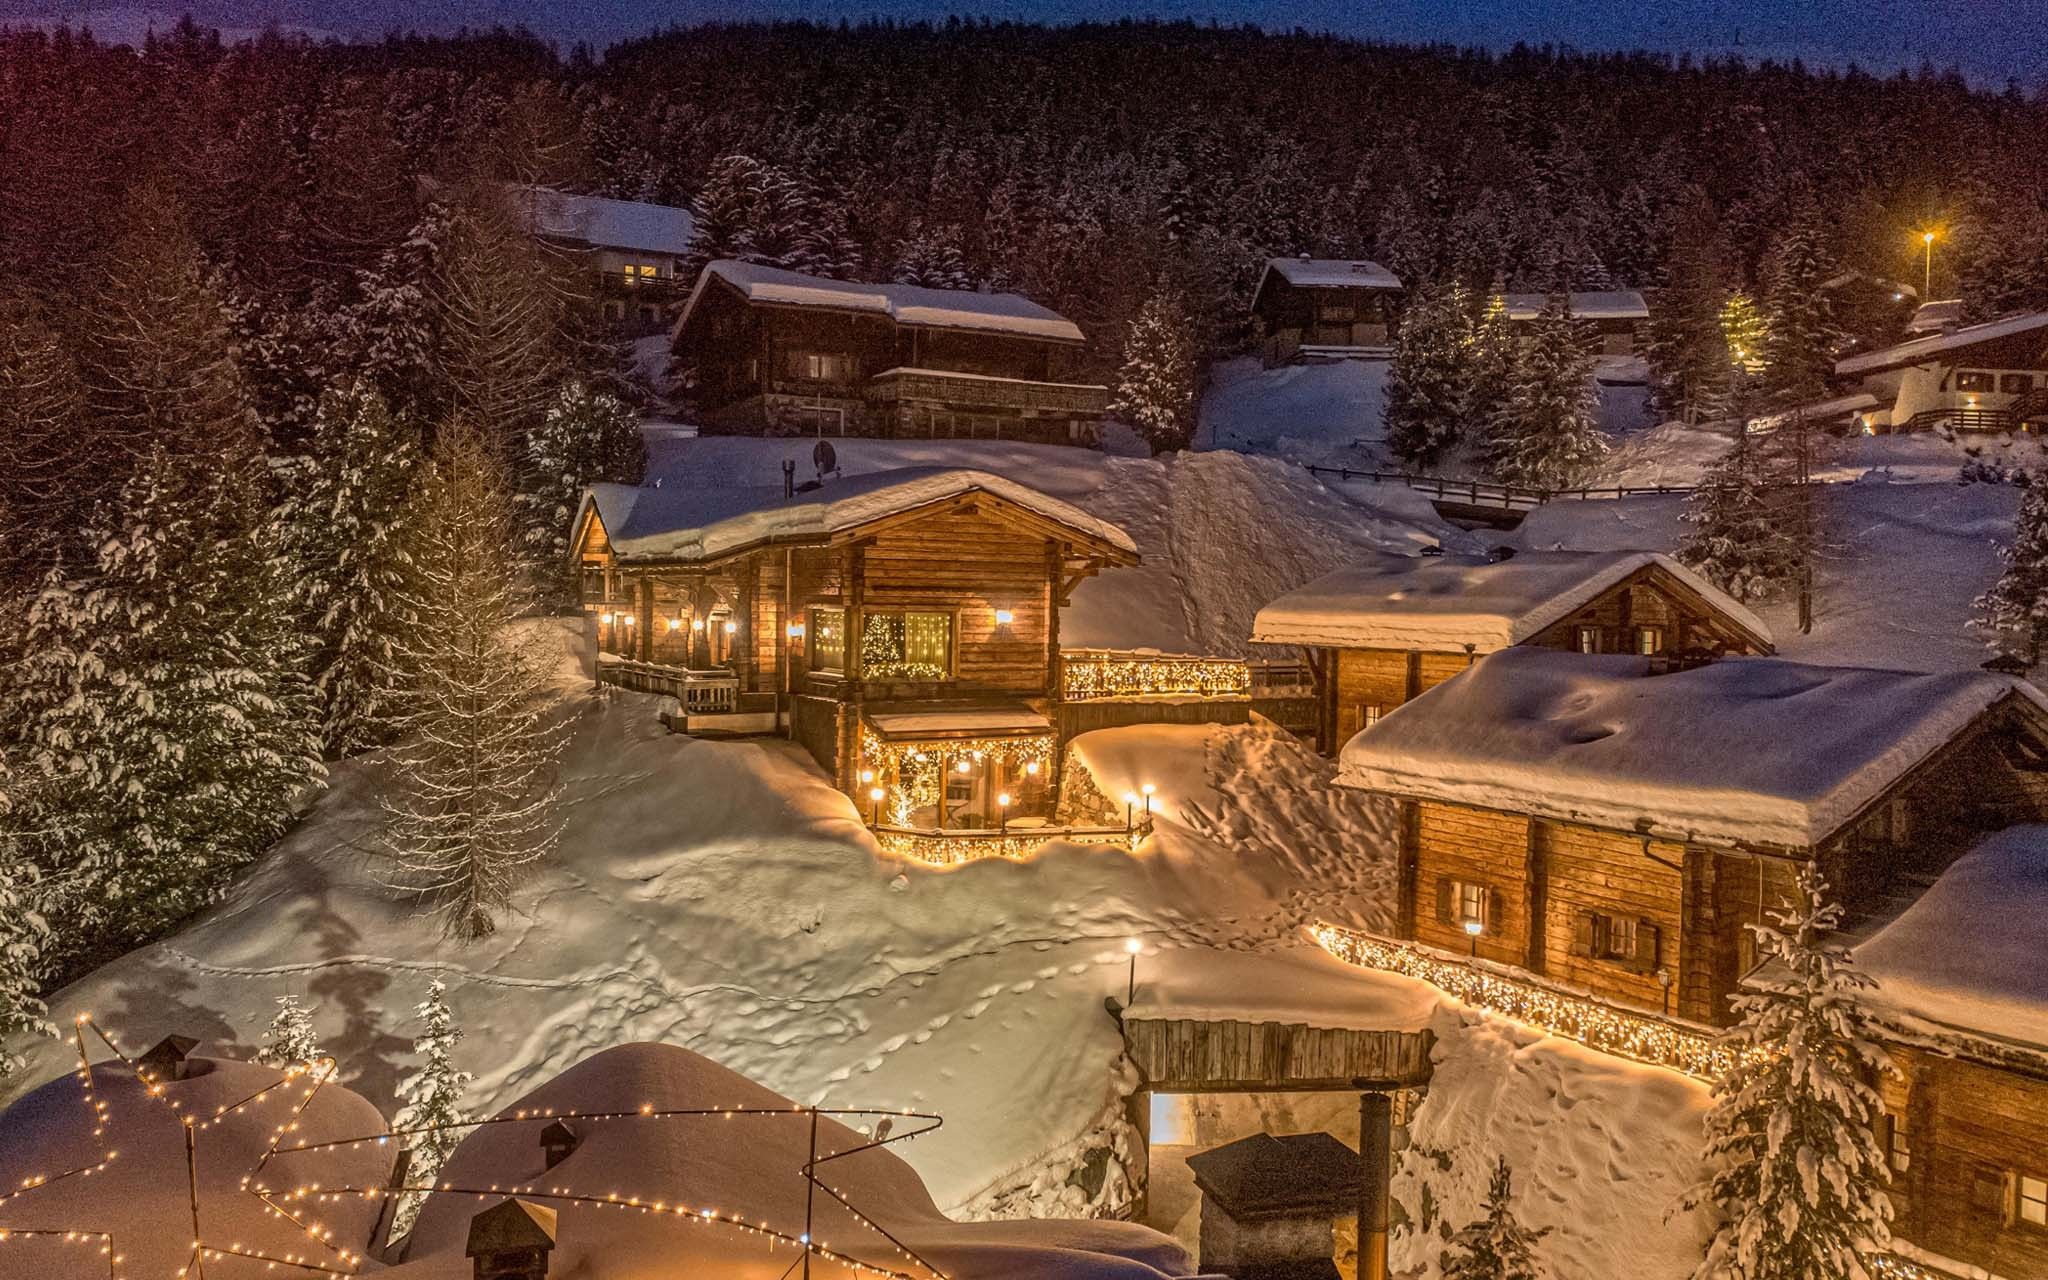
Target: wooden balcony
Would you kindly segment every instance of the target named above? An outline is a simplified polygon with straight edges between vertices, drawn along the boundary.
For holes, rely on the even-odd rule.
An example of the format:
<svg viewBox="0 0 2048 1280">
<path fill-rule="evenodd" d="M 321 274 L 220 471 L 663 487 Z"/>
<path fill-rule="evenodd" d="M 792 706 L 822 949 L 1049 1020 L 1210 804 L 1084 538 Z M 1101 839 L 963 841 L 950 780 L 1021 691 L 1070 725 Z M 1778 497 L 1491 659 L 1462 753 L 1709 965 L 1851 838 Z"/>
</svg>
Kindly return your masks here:
<svg viewBox="0 0 2048 1280">
<path fill-rule="evenodd" d="M 1041 381 L 929 369 L 895 368 L 876 375 L 867 383 L 866 394 L 869 402 L 893 407 L 903 403 L 930 403 L 963 410 L 1029 410 L 1050 414 L 1076 416 L 1099 416 L 1107 410 L 1109 390 L 1101 386 Z"/>
</svg>

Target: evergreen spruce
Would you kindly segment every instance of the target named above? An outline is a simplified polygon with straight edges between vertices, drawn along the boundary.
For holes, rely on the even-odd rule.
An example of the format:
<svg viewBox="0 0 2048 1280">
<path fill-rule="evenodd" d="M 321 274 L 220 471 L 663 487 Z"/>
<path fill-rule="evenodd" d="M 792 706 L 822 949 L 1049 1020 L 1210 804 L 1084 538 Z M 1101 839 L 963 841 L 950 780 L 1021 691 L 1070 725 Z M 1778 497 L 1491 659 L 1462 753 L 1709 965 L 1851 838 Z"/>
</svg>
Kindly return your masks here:
<svg viewBox="0 0 2048 1280">
<path fill-rule="evenodd" d="M 332 754 L 348 754 L 382 742 L 392 693 L 391 676 L 395 645 L 410 622 L 400 602 L 405 572 L 403 523 L 408 495 L 420 469 L 419 427 L 392 414 L 380 396 L 364 382 L 354 382 L 324 395 L 314 418 L 312 452 L 289 469 L 292 490 L 276 520 L 291 608 L 302 628 L 324 750 Z"/>
<path fill-rule="evenodd" d="M 10 769 L 5 753 L 0 751 L 0 1041 L 20 1034 L 53 1034 L 40 993 L 45 975 L 44 952 L 49 932 L 47 920 L 39 909 L 39 872 L 28 859 L 15 823 L 22 784 Z M 19 1067 L 19 1060 L 0 1043 L 0 1083 Z"/>
<path fill-rule="evenodd" d="M 294 995 L 288 994 L 277 998 L 278 1009 L 264 1034 L 264 1041 L 256 1056 L 258 1062 L 279 1068 L 316 1061 L 324 1056 L 312 1023 L 311 1014 Z"/>
<path fill-rule="evenodd" d="M 2048 484 L 2037 478 L 2023 490 L 2012 542 L 2004 548 L 2005 568 L 1996 583 L 1976 600 L 1972 629 L 1982 636 L 1992 650 L 2022 660 L 2030 667 L 2039 663 L 2048 640 Z"/>
<path fill-rule="evenodd" d="M 0 589 L 34 579 L 46 570 L 57 536 L 75 527 L 100 488 L 95 472 L 91 423 L 85 412 L 84 391 L 75 362 L 42 307 L 24 295 L 0 295 Z"/>
<path fill-rule="evenodd" d="M 1688 498 L 1681 518 L 1690 528 L 1677 548 L 1677 558 L 1738 600 L 1752 602 L 1763 599 L 1797 576 L 1798 549 L 1763 467 L 1759 446 L 1738 422 L 1736 443 Z"/>
<path fill-rule="evenodd" d="M 1439 1262 L 1444 1280 L 1538 1280 L 1543 1273 L 1535 1259 L 1535 1246 L 1550 1229 L 1531 1229 L 1520 1224 L 1513 1213 L 1511 1171 L 1505 1156 L 1501 1155 L 1491 1176 L 1484 1216 L 1453 1234 Z"/>
<path fill-rule="evenodd" d="M 1130 423 L 1144 436 L 1156 454 L 1189 447 L 1196 424 L 1197 374 L 1195 355 L 1180 294 L 1169 286 L 1157 286 L 1126 334 L 1123 359 L 1109 413 Z"/>
<path fill-rule="evenodd" d="M 693 231 L 688 251 L 678 263 L 677 273 L 683 288 L 693 287 L 704 266 L 715 260 L 755 261 L 756 255 L 754 236 L 755 210 L 763 195 L 768 177 L 765 165 L 744 154 L 727 154 L 714 162 L 692 203 Z"/>
<path fill-rule="evenodd" d="M 1845 948 L 1829 940 L 1841 916 L 1816 868 L 1809 862 L 1799 877 L 1797 902 L 1754 927 L 1763 966 L 1734 1002 L 1742 1020 L 1725 1038 L 1735 1063 L 1715 1087 L 1716 1103 L 1707 1120 L 1709 1175 L 1688 1199 L 1688 1207 L 1711 1206 L 1721 1219 L 1695 1280 L 1868 1280 L 1868 1259 L 1889 1244 L 1888 1170 L 1873 1130 L 1883 1105 L 1872 1081 L 1892 1068 L 1859 1002 L 1871 980 L 1851 968 Z"/>
<path fill-rule="evenodd" d="M 553 764 L 559 746 L 546 726 L 541 696 L 548 674 L 522 645 L 515 626 L 533 598 L 519 573 L 517 524 L 498 467 L 480 434 L 459 422 L 444 429 L 407 521 L 405 581 L 399 604 L 411 623 L 395 647 L 394 790 L 385 802 L 388 822 L 383 839 L 398 865 L 400 886 L 417 894 L 452 937 L 469 941 L 492 932 L 523 867 L 546 854 L 555 843 Z"/>
<path fill-rule="evenodd" d="M 914 228 L 912 233 L 898 248 L 892 279 L 897 283 L 952 290 L 972 290 L 978 286 L 959 243 L 959 228 L 949 227 Z"/>
<path fill-rule="evenodd" d="M 1680 224 L 1668 258 L 1667 285 L 1656 293 L 1656 304 L 1646 328 L 1645 350 L 1658 406 L 1666 416 L 1691 424 L 1720 417 L 1727 409 L 1733 368 L 1722 314 L 1729 301 L 1722 263 L 1712 240 L 1711 210 L 1700 210 Z"/>
<path fill-rule="evenodd" d="M 403 1104 L 392 1126 L 410 1146 L 412 1157 L 406 1180 L 412 1186 L 431 1186 L 450 1155 L 467 1134 L 470 1117 L 464 1106 L 464 1095 L 473 1075 L 455 1068 L 451 1051 L 463 1036 L 445 999 L 445 985 L 438 977 L 429 984 L 427 998 L 414 1008 L 422 1028 L 414 1040 L 416 1070 L 396 1087 Z M 392 1233 L 395 1238 L 409 1231 L 426 1199 L 424 1191 L 405 1194 L 394 1213 Z"/>
<path fill-rule="evenodd" d="M 1460 439 L 1469 417 L 1474 338 L 1467 291 L 1457 282 L 1419 286 L 1404 313 L 1386 383 L 1384 417 L 1387 445 L 1403 462 L 1420 467 L 1433 467 Z"/>
<path fill-rule="evenodd" d="M 1835 265 L 1826 248 L 1826 236 L 1817 209 L 1809 196 L 1795 201 L 1788 226 L 1772 252 L 1768 268 L 1763 349 L 1763 384 L 1775 405 L 1790 406 L 1826 395 L 1841 334 L 1833 321 L 1829 296 L 1821 286 L 1835 274 Z"/>
<path fill-rule="evenodd" d="M 585 488 L 599 482 L 638 484 L 646 467 L 646 450 L 635 413 L 614 395 L 573 383 L 565 386 L 527 442 L 527 490 L 519 496 L 525 515 L 524 550 L 545 576 L 557 577 L 566 572 L 570 526 Z"/>
<path fill-rule="evenodd" d="M 1467 363 L 1466 419 L 1470 433 L 1481 434 L 1507 400 L 1515 371 L 1519 344 L 1508 316 L 1505 297 L 1499 288 L 1494 288 L 1473 326 L 1473 336 Z"/>
<path fill-rule="evenodd" d="M 1496 479 L 1508 484 L 1546 490 L 1574 486 L 1605 453 L 1605 440 L 1600 431 L 1592 359 L 1561 297 L 1553 297 L 1518 347 L 1506 396 L 1488 421 L 1488 453 Z"/>
</svg>

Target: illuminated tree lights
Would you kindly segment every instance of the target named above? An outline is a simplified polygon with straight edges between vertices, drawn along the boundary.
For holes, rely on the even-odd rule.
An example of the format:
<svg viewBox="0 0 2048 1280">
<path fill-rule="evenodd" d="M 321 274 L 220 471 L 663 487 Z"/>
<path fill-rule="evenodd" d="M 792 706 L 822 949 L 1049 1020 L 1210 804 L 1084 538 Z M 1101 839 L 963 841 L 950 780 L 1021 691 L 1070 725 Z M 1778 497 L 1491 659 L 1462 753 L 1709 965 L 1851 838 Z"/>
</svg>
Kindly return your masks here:
<svg viewBox="0 0 2048 1280">
<path fill-rule="evenodd" d="M 1319 922 L 1309 929 L 1316 941 L 1334 957 L 1354 965 L 1426 981 L 1467 1004 L 1498 1013 L 1606 1053 L 1676 1070 L 1702 1080 L 1716 1080 L 1733 1064 L 1733 1050 L 1721 1044 L 1714 1030 L 1658 1015 L 1623 1009 L 1594 997 L 1569 992 L 1484 969 L 1462 959 Z"/>
<path fill-rule="evenodd" d="M 994 766 L 1006 768 L 1018 776 L 1049 776 L 1054 757 L 1055 740 L 1052 734 L 933 742 L 893 743 L 872 732 L 862 732 L 862 765 L 887 788 L 890 825 L 912 828 L 921 809 L 937 811 L 944 794 L 943 772 L 966 761 L 971 769 Z"/>
<path fill-rule="evenodd" d="M 1243 660 L 1176 655 L 1156 655 L 1104 650 L 1070 650 L 1063 652 L 1063 695 L 1069 702 L 1156 696 L 1249 697 L 1251 689 L 1250 666 Z"/>
<path fill-rule="evenodd" d="M 511 1196 L 662 1216 L 678 1222 L 745 1233 L 855 1273 L 895 1280 L 948 1280 L 947 1276 L 858 1208 L 821 1176 L 822 1165 L 921 1136 L 941 1126 L 940 1116 L 908 1110 L 867 1108 L 755 1107 L 658 1108 L 650 1102 L 628 1111 L 521 1110 L 453 1125 L 426 1125 L 367 1135 L 284 1146 L 319 1089 L 334 1077 L 333 1060 L 291 1064 L 277 1081 L 240 1100 L 201 1114 L 191 1112 L 84 1014 L 76 1021 L 81 1092 L 96 1133 L 117 1122 L 93 1086 L 84 1032 L 89 1027 L 145 1087 L 146 1095 L 176 1113 L 185 1133 L 185 1164 L 191 1199 L 191 1255 L 171 1280 L 202 1275 L 206 1262 L 235 1257 L 304 1273 L 357 1276 L 367 1257 L 335 1244 L 335 1231 L 309 1216 L 308 1207 L 413 1194 L 472 1196 L 479 1201 Z M 458 1185 L 445 1181 L 400 1185 L 350 1185 L 307 1181 L 288 1188 L 263 1179 L 275 1157 L 383 1146 L 454 1129 L 466 1131 L 501 1124 L 543 1125 L 558 1119 L 635 1122 L 765 1119 L 806 1122 L 815 1136 L 818 1117 L 922 1122 L 893 1134 L 876 1124 L 876 1136 L 843 1150 L 820 1155 L 815 1147 L 797 1172 L 887 1247 L 897 1264 L 882 1265 L 815 1235 L 809 1222 L 801 1230 L 783 1229 L 713 1206 L 611 1192 L 602 1195 L 531 1184 Z M 205 1239 L 198 1175 L 198 1133 L 264 1102 L 281 1100 L 293 1104 L 271 1129 L 264 1152 L 240 1182 L 241 1190 L 263 1202 L 265 1215 L 278 1218 L 306 1236 L 325 1253 L 266 1252 L 237 1243 L 222 1245 Z M 16 1227 L 0 1223 L 0 1244 L 36 1240 L 95 1245 L 107 1259 L 109 1280 L 127 1280 L 112 1231 L 50 1226 Z M 36 1174 L 0 1194 L 0 1207 L 26 1194 L 103 1171 L 119 1157 L 110 1149 L 98 1163 L 52 1174 Z"/>
<path fill-rule="evenodd" d="M 1129 827 L 1064 827 L 1030 828 L 1014 832 L 995 830 L 951 830 L 880 826 L 873 829 L 878 842 L 885 852 L 939 866 L 952 866 L 990 858 L 1029 858 L 1050 842 L 1121 846 L 1133 851 L 1152 833 L 1150 818 Z"/>
</svg>

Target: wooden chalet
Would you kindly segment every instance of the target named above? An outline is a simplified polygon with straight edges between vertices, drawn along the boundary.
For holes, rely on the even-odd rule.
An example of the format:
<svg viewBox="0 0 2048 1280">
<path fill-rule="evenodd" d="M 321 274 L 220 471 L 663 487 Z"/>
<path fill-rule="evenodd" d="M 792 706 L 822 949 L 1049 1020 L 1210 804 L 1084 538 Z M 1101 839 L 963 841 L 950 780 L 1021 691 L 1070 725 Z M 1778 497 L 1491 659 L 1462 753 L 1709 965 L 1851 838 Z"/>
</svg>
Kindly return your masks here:
<svg viewBox="0 0 2048 1280">
<path fill-rule="evenodd" d="M 723 259 L 704 268 L 674 328 L 673 349 L 694 370 L 696 407 L 707 427 L 740 433 L 1016 439 L 1044 443 L 1093 444 L 1108 400 L 1107 388 L 1075 379 L 1085 337 L 1072 321 L 1020 295 L 840 281 Z"/>
<path fill-rule="evenodd" d="M 1267 604 L 1256 615 L 1251 639 L 1256 644 L 1298 646 L 1304 651 L 1317 679 L 1319 747 L 1329 753 L 1391 711 L 1463 671 L 1485 655 L 1516 645 L 1588 653 L 1667 655 L 1769 654 L 1773 647 L 1768 627 L 1743 606 L 1671 558 L 1657 553 L 1537 551 L 1511 555 L 1376 555 L 1317 579 Z"/>
<path fill-rule="evenodd" d="M 1859 415 L 1862 430 L 1875 434 L 1943 429 L 1969 431 L 2038 431 L 2048 428 L 2048 311 L 2006 317 L 1989 323 L 1936 330 L 1883 349 L 1848 356 L 1835 364 L 1837 389 L 1844 394 L 1866 393 L 1880 405 Z"/>
<path fill-rule="evenodd" d="M 537 237 L 583 255 L 600 281 L 600 302 L 609 321 L 633 334 L 655 333 L 672 322 L 682 298 L 678 268 L 695 233 L 692 215 L 686 208 L 574 194 L 536 186 L 513 186 L 510 193 Z"/>
<path fill-rule="evenodd" d="M 1056 705 L 1061 695 L 1060 610 L 1080 581 L 1106 567 L 1136 563 L 1134 544 L 1121 530 L 1022 484 L 974 470 L 922 468 L 839 478 L 807 490 L 596 485 L 587 493 L 573 529 L 586 609 L 598 619 L 601 676 L 678 697 L 678 726 L 693 732 L 783 732 L 801 744 L 870 817 L 910 828 L 991 827 L 1051 813 L 1059 762 Z"/>
<path fill-rule="evenodd" d="M 1261 328 L 1261 353 L 1267 368 L 1305 358 L 1389 358 L 1403 283 L 1387 268 L 1367 260 L 1319 259 L 1305 257 L 1268 259 L 1256 290 L 1253 308 Z"/>
<path fill-rule="evenodd" d="M 1610 357 L 1632 357 L 1638 352 L 1637 331 L 1649 319 L 1650 311 L 1643 294 L 1636 290 L 1607 290 L 1603 291 L 1576 291 L 1565 294 L 1569 315 L 1594 335 L 1598 354 Z M 1510 325 L 1526 325 L 1535 321 L 1556 295 L 1530 292 L 1501 295 Z"/>
<path fill-rule="evenodd" d="M 2048 701 L 2023 682 L 1985 673 L 1920 674 L 1811 666 L 1770 658 L 1732 658 L 1691 668 L 1639 656 L 1594 656 L 1512 647 L 1408 704 L 1345 746 L 1337 782 L 1400 801 L 1400 936 L 1514 966 L 1615 1001 L 1707 1023 L 1729 1022 L 1728 997 L 1755 963 L 1749 931 L 1790 894 L 1800 864 L 1815 859 L 1851 913 L 1872 911 L 1918 877 L 1938 872 L 1984 832 L 2035 819 L 2048 809 Z"/>
<path fill-rule="evenodd" d="M 1854 948 L 1853 961 L 1878 984 L 1865 1000 L 1877 1018 L 1896 1072 L 1879 1081 L 1886 1105 L 1877 1135 L 1890 1164 L 1894 1235 L 1911 1247 L 1911 1257 L 1937 1275 L 2009 1277 L 2048 1275 L 2048 989 L 2040 959 L 2048 950 L 2048 829 L 2026 825 L 1994 835 L 1955 864 L 1898 916 Z"/>
</svg>

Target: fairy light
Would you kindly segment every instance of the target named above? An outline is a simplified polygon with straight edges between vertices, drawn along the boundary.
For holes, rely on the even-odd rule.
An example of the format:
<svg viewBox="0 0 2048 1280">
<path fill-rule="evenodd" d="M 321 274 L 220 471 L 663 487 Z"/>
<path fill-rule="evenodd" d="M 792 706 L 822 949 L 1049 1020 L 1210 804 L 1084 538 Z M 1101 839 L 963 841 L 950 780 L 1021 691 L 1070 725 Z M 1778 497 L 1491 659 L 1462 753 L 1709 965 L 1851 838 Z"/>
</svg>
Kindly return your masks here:
<svg viewBox="0 0 2048 1280">
<path fill-rule="evenodd" d="M 1024 859 L 1033 856 L 1048 843 L 1061 842 L 1084 845 L 1115 846 L 1134 851 L 1152 832 L 1148 821 L 1129 827 L 1035 827 L 1023 832 L 973 829 L 949 829 L 876 826 L 873 832 L 883 851 L 936 866 L 951 866 L 992 858 Z"/>
<path fill-rule="evenodd" d="M 1735 1062 L 1735 1053 L 1711 1028 L 1663 1016 L 1624 1009 L 1606 1001 L 1481 968 L 1465 959 L 1319 922 L 1308 931 L 1327 952 L 1351 965 L 1423 980 L 1467 1004 L 1514 1019 L 1602 1052 L 1673 1070 L 1707 1081 L 1720 1079 Z"/>
<path fill-rule="evenodd" d="M 894 743 L 872 732 L 863 732 L 861 746 L 862 772 L 891 787 L 893 795 L 889 808 L 890 826 L 913 828 L 920 810 L 936 810 L 940 804 L 946 771 L 970 775 L 977 766 L 1020 773 L 1032 778 L 1040 777 L 1051 767 L 1056 739 L 1050 733 L 991 738 Z"/>
<path fill-rule="evenodd" d="M 1063 655 L 1062 696 L 1069 701 L 1079 701 L 1177 695 L 1215 698 L 1250 697 L 1252 671 L 1244 660 L 1183 655 L 1162 655 L 1110 650 L 1068 650 Z"/>
</svg>

